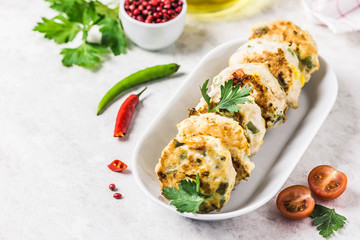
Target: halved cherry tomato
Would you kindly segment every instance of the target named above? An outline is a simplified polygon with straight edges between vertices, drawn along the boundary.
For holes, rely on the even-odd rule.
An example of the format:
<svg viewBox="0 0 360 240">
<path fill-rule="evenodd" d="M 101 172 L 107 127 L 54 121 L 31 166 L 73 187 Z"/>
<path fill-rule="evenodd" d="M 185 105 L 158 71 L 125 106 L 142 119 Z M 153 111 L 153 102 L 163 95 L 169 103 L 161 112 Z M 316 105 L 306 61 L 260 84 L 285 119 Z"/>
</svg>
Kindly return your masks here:
<svg viewBox="0 0 360 240">
<path fill-rule="evenodd" d="M 286 188 L 280 192 L 277 198 L 276 204 L 282 215 L 288 218 L 293 219 L 302 219 L 308 217 L 312 212 L 315 206 L 315 202 L 314 198 L 312 198 L 310 190 L 306 187 L 301 185 L 296 185 Z"/>
<path fill-rule="evenodd" d="M 308 177 L 308 183 L 312 192 L 318 197 L 325 200 L 331 200 L 335 199 L 341 195 L 345 191 L 347 183 L 347 179 L 346 175 L 342 172 L 338 171 L 332 167 L 327 165 L 322 165 L 314 168 L 310 173 Z"/>
<path fill-rule="evenodd" d="M 121 161 L 119 160 L 114 160 L 113 162 L 108 165 L 108 168 L 113 171 L 116 172 L 120 172 L 126 169 L 127 167 L 127 165 Z"/>
</svg>

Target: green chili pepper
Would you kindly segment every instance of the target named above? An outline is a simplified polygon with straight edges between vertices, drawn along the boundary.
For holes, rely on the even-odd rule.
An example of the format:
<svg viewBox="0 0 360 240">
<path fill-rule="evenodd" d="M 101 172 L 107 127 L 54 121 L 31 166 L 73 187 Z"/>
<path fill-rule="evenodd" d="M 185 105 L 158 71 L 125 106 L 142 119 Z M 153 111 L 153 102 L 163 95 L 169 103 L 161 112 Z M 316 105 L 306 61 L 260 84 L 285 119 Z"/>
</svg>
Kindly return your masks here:
<svg viewBox="0 0 360 240">
<path fill-rule="evenodd" d="M 100 102 L 98 106 L 97 115 L 99 115 L 106 106 L 116 97 L 121 93 L 126 90 L 136 85 L 160 78 L 165 77 L 174 73 L 178 70 L 180 66 L 174 63 L 169 64 L 159 65 L 141 70 L 130 75 L 119 82 L 110 89 L 104 96 Z"/>
</svg>

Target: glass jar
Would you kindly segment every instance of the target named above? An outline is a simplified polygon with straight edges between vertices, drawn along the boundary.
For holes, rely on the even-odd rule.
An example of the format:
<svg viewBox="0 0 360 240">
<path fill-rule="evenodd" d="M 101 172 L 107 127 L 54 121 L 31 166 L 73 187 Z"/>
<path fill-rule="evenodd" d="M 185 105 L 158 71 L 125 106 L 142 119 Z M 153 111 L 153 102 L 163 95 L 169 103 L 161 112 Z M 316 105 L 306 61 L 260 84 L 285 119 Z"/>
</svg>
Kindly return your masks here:
<svg viewBox="0 0 360 240">
<path fill-rule="evenodd" d="M 189 15 L 193 16 L 199 19 L 205 20 L 228 19 L 240 18 L 249 17 L 259 12 L 271 4 L 275 0 L 187 0 L 187 6 Z"/>
<path fill-rule="evenodd" d="M 239 0 L 187 0 L 188 8 L 189 12 L 194 13 L 203 13 L 220 11 L 231 6 Z"/>
</svg>

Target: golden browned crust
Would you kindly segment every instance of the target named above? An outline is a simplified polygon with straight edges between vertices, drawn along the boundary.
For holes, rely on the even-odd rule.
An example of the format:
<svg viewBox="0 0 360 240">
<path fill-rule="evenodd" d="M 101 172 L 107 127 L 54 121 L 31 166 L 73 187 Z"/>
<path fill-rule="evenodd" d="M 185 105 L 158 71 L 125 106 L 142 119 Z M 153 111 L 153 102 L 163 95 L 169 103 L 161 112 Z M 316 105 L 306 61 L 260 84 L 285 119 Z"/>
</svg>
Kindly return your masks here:
<svg viewBox="0 0 360 240">
<path fill-rule="evenodd" d="M 247 63 L 264 63 L 268 66 L 270 71 L 274 77 L 278 80 L 279 83 L 288 95 L 289 86 L 291 86 L 293 81 L 292 80 L 293 69 L 292 69 L 290 65 L 286 59 L 284 52 L 282 49 L 278 48 L 278 52 L 263 51 L 261 54 L 255 52 L 251 55 L 252 56 L 248 55 L 242 59 L 242 62 Z M 285 79 L 289 79 L 286 82 Z"/>
<path fill-rule="evenodd" d="M 261 80 L 259 75 L 255 75 L 245 74 L 241 69 L 237 69 L 239 70 L 234 71 L 232 75 L 228 78 L 233 80 L 233 86 L 239 83 L 241 87 L 247 85 L 252 87 L 250 94 L 254 97 L 256 104 L 261 108 L 262 116 L 265 120 L 265 122 L 273 122 L 277 121 L 273 115 L 276 111 L 271 101 L 272 95 L 267 87 L 264 86 Z M 281 119 L 282 121 L 286 121 L 286 108 Z M 256 94 L 253 93 L 256 92 Z"/>
<path fill-rule="evenodd" d="M 299 67 L 303 74 L 306 82 L 310 79 L 310 74 L 319 69 L 319 65 L 317 45 L 316 44 L 309 32 L 300 28 L 291 21 L 283 20 L 274 20 L 276 21 L 256 25 L 252 30 L 251 37 L 248 39 L 264 38 L 288 43 L 289 47 L 296 53 L 299 59 Z"/>
<path fill-rule="evenodd" d="M 219 139 L 225 148 L 229 149 L 234 167 L 237 173 L 236 178 L 236 184 L 240 183 L 240 181 L 249 176 L 251 172 L 255 167 L 248 157 L 250 154 L 249 143 L 240 124 L 232 119 L 213 113 L 205 113 L 197 116 L 193 116 L 184 120 L 177 125 L 179 133 L 178 132 L 177 139 L 191 136 L 204 135 L 211 136 Z"/>
</svg>

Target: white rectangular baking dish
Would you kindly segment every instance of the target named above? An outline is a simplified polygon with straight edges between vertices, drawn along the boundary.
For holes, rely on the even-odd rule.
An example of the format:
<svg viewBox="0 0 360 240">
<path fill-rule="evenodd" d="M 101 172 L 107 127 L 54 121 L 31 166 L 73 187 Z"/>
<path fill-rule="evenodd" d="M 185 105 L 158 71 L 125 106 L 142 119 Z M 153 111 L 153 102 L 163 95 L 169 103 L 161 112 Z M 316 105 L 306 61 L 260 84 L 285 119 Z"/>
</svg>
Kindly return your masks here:
<svg viewBox="0 0 360 240">
<path fill-rule="evenodd" d="M 261 149 L 252 159 L 256 166 L 248 181 L 243 181 L 232 191 L 230 200 L 221 211 L 203 214 L 180 213 L 161 196 L 160 189 L 160 184 L 154 170 L 163 149 L 177 133 L 176 124 L 188 117 L 188 109 L 196 106 L 201 96 L 199 87 L 207 79 L 211 79 L 227 66 L 229 58 L 245 40 L 235 40 L 220 45 L 205 56 L 188 77 L 178 91 L 148 128 L 139 141 L 134 151 L 133 158 L 133 169 L 136 181 L 145 194 L 162 206 L 183 216 L 201 220 L 221 220 L 245 214 L 261 206 L 271 199 L 281 188 L 293 170 L 330 111 L 336 99 L 338 88 L 336 76 L 325 60 L 320 57 L 320 70 L 313 75 L 310 81 L 304 87 L 299 100 L 300 107 L 296 110 L 290 109 L 287 114 L 288 118 L 286 123 L 267 132 Z"/>
</svg>

